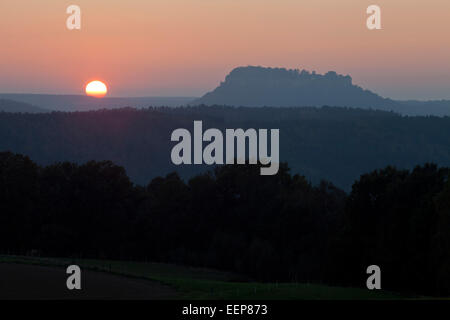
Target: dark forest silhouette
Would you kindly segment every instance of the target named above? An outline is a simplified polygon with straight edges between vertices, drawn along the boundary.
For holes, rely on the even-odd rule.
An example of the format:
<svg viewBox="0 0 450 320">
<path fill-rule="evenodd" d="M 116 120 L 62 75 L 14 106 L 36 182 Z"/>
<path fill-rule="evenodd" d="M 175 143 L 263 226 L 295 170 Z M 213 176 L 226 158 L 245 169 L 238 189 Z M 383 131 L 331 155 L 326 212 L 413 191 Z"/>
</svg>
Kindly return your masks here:
<svg viewBox="0 0 450 320">
<path fill-rule="evenodd" d="M 313 187 L 302 175 L 291 175 L 285 163 L 276 176 L 260 176 L 258 165 L 218 166 L 214 171 L 198 175 L 186 182 L 175 173 L 155 178 L 144 186 L 133 185 L 123 168 L 108 161 L 91 161 L 81 165 L 68 162 L 56 163 L 45 167 L 39 166 L 25 156 L 3 151 L 0 155 L 0 253 L 89 258 L 127 259 L 176 263 L 193 266 L 209 267 L 238 272 L 259 281 L 296 281 L 358 286 L 365 286 L 367 265 L 378 264 L 383 271 L 383 288 L 407 292 L 436 295 L 450 295 L 450 192 L 449 169 L 430 164 L 419 166 L 410 171 L 388 167 L 361 176 L 348 195 L 325 180 Z"/>
</svg>

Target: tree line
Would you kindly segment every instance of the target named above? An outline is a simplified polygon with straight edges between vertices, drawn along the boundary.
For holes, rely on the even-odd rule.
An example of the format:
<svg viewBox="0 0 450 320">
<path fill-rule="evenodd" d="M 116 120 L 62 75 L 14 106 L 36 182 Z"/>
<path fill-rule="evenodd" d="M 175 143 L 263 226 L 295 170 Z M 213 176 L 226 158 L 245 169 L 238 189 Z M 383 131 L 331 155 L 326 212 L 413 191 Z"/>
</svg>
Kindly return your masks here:
<svg viewBox="0 0 450 320">
<path fill-rule="evenodd" d="M 382 268 L 383 288 L 421 294 L 446 295 L 450 294 L 450 194 L 449 169 L 427 164 L 409 171 L 388 167 L 361 176 L 348 194 L 326 181 L 313 186 L 304 176 L 291 174 L 287 164 L 282 164 L 276 176 L 260 176 L 258 165 L 224 165 L 185 181 L 176 173 L 152 179 L 147 185 L 134 185 L 123 168 L 109 161 L 92 161 L 82 164 L 63 162 L 41 167 L 26 156 L 3 151 L 0 155 L 0 253 L 86 258 L 115 259 L 163 262 L 220 269 L 239 273 L 258 281 L 286 281 L 315 282 L 340 285 L 365 286 L 366 267 L 375 263 Z"/>
</svg>

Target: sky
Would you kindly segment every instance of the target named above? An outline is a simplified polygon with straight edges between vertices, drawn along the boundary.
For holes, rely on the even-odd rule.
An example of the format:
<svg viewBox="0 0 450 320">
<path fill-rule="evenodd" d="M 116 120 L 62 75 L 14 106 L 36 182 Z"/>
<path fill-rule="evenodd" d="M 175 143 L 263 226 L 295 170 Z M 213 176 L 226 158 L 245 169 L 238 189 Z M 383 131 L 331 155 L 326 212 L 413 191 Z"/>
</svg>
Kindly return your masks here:
<svg viewBox="0 0 450 320">
<path fill-rule="evenodd" d="M 351 75 L 354 83 L 387 97 L 398 99 L 450 99 L 450 0 L 211 0 L 38 0 L 0 0 L 0 93 L 31 93 L 82 94 L 85 83 L 98 78 L 108 84 L 110 96 L 200 96 L 216 87 L 234 67 L 249 65 L 303 69 L 324 73 L 330 70 Z M 373 3 L 381 7 L 381 30 L 368 30 L 366 26 L 366 8 Z M 81 30 L 66 29 L 66 7 L 74 4 L 81 8 Z"/>
</svg>

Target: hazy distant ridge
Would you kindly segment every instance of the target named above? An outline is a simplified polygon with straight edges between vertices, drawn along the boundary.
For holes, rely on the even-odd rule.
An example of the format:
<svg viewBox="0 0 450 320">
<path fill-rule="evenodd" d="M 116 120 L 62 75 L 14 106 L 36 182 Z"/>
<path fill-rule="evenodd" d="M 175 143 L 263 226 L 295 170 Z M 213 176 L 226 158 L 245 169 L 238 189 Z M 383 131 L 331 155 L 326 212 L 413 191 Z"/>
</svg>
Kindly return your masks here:
<svg viewBox="0 0 450 320">
<path fill-rule="evenodd" d="M 50 110 L 57 111 L 86 111 L 102 109 L 111 109 L 127 107 L 127 106 L 139 108 L 143 108 L 151 106 L 165 106 L 172 107 L 185 105 L 189 102 L 195 99 L 195 97 L 112 97 L 98 98 L 81 95 L 63 95 L 41 94 L 0 94 L 0 99 L 7 99 L 29 104 Z"/>
<path fill-rule="evenodd" d="M 32 113 L 42 113 L 49 112 L 49 110 L 37 107 L 27 103 L 10 100 L 6 99 L 1 99 L 0 97 L 0 112 L 11 112 Z"/>
</svg>

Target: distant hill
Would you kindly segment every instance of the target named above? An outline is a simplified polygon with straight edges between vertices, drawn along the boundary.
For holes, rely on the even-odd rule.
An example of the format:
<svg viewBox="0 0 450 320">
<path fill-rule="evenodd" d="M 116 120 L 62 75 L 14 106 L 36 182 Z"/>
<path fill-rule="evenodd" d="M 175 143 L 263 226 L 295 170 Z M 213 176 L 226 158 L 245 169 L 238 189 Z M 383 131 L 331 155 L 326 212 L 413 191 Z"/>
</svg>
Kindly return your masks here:
<svg viewBox="0 0 450 320">
<path fill-rule="evenodd" d="M 31 105 L 27 103 L 10 100 L 6 99 L 1 99 L 0 97 L 0 112 L 11 112 L 32 113 L 40 113 L 49 112 L 49 110 L 48 110 Z"/>
<path fill-rule="evenodd" d="M 111 109 L 127 107 L 143 108 L 151 106 L 167 106 L 172 107 L 185 105 L 189 102 L 195 99 L 195 97 L 116 97 L 107 97 L 99 99 L 98 98 L 81 95 L 62 95 L 40 94 L 0 94 L 0 99 L 8 99 L 30 104 L 53 111 L 86 111 L 102 109 Z"/>
<path fill-rule="evenodd" d="M 322 75 L 302 70 L 290 70 L 282 68 L 269 68 L 250 66 L 235 68 L 217 88 L 191 103 L 193 105 L 219 105 L 260 107 L 265 106 L 283 107 L 312 106 L 334 106 L 368 108 L 396 112 L 407 115 L 450 115 L 450 101 L 432 101 L 428 102 L 412 101 L 397 101 L 382 97 L 372 91 L 366 90 L 352 83 L 352 78 L 347 75 L 340 75 L 332 71 Z"/>
<path fill-rule="evenodd" d="M 204 165 L 176 166 L 171 163 L 170 153 L 174 144 L 170 140 L 171 132 L 179 127 L 193 131 L 193 121 L 202 119 L 204 130 L 210 127 L 224 130 L 228 128 L 280 128 L 280 160 L 288 162 L 293 172 L 302 174 L 315 183 L 324 178 L 347 190 L 361 174 L 390 165 L 400 168 L 409 168 L 427 162 L 434 162 L 442 166 L 450 166 L 450 117 L 406 117 L 390 112 L 337 107 L 254 108 L 250 107 L 237 108 L 212 106 L 201 107 L 134 109 L 124 109 L 71 113 L 23 114 L 0 113 L 0 151 L 8 150 L 27 155 L 42 165 L 66 160 L 80 163 L 92 160 L 110 160 L 125 167 L 132 180 L 144 185 L 156 176 L 178 171 L 182 177 L 187 178 L 212 168 Z"/>
</svg>

